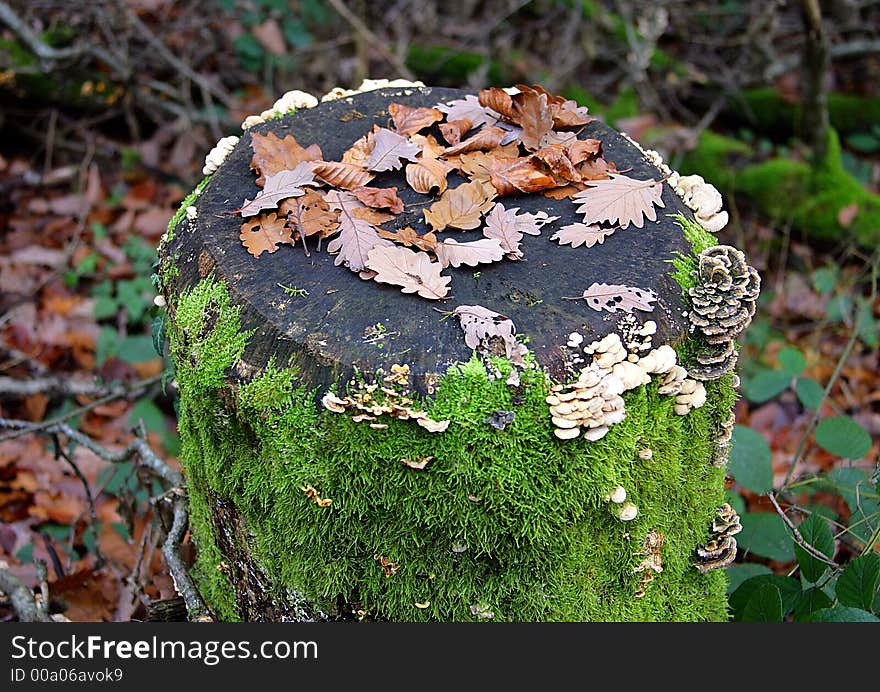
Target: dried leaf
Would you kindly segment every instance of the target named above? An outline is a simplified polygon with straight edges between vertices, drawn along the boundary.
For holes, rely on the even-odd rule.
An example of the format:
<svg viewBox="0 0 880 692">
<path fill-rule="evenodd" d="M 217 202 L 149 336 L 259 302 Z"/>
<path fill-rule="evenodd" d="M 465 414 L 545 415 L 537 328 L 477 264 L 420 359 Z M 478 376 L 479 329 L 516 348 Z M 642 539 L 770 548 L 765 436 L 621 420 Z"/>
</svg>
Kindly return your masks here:
<svg viewBox="0 0 880 692">
<path fill-rule="evenodd" d="M 515 214 L 514 218 L 518 229 L 521 233 L 535 236 L 540 235 L 542 227 L 559 219 L 561 217 L 555 216 L 549 216 L 545 211 L 541 211 L 534 213 L 526 213 L 518 214 L 519 208 L 510 208 L 509 212 Z"/>
<path fill-rule="evenodd" d="M 602 244 L 605 238 L 614 233 L 618 227 L 604 228 L 597 225 L 588 225 L 581 223 L 575 223 L 563 227 L 549 239 L 558 241 L 560 245 L 570 245 L 574 248 L 584 245 L 588 248 L 592 247 L 597 244 Z"/>
<path fill-rule="evenodd" d="M 577 212 L 584 215 L 584 223 L 589 225 L 604 222 L 618 224 L 625 230 L 631 223 L 639 228 L 643 227 L 645 218 L 655 222 L 657 218 L 654 206 L 665 207 L 661 197 L 663 188 L 662 181 L 648 180 L 638 180 L 617 174 L 610 174 L 609 180 L 595 180 L 588 183 L 591 187 L 576 194 L 573 199 L 580 203 Z"/>
<path fill-rule="evenodd" d="M 267 175 L 264 188 L 253 200 L 245 200 L 239 211 L 243 217 L 253 216 L 265 209 L 275 208 L 284 199 L 304 195 L 303 187 L 309 185 L 314 186 L 318 184 L 314 179 L 314 175 L 310 168 L 315 163 L 309 162 L 302 162 L 292 170 L 283 170 L 275 174 Z"/>
<path fill-rule="evenodd" d="M 617 172 L 615 164 L 607 161 L 601 157 L 588 159 L 577 165 L 578 172 L 581 174 L 582 181 L 586 182 L 592 180 L 607 180 L 610 174 Z"/>
<path fill-rule="evenodd" d="M 286 218 L 288 225 L 293 232 L 293 238 L 303 240 L 303 246 L 307 255 L 309 254 L 305 242 L 306 237 L 317 235 L 321 238 L 326 238 L 334 234 L 339 229 L 339 221 L 337 212 L 331 211 L 328 204 L 321 193 L 310 189 L 304 196 L 282 202 L 279 208 Z"/>
<path fill-rule="evenodd" d="M 523 345 L 517 342 L 515 337 L 516 331 L 514 324 L 509 318 L 479 305 L 462 305 L 455 308 L 452 314 L 457 317 L 464 332 L 466 345 L 472 349 L 487 346 L 490 341 L 495 338 L 500 338 L 504 346 L 506 357 L 516 364 L 523 365 Z"/>
<path fill-rule="evenodd" d="M 507 258 L 513 260 L 522 259 L 523 255 L 520 246 L 523 235 L 516 220 L 515 210 L 506 210 L 499 201 L 486 216 L 483 233 L 486 237 L 498 240 Z"/>
<path fill-rule="evenodd" d="M 327 193 L 325 198 L 331 210 L 339 211 L 340 233 L 328 243 L 327 250 L 330 254 L 339 253 L 334 263 L 337 267 L 343 263 L 353 271 L 360 272 L 366 269 L 369 250 L 378 247 L 391 247 L 394 243 L 384 238 L 380 237 L 374 225 L 352 213 L 364 206 L 351 192 L 332 190 Z"/>
<path fill-rule="evenodd" d="M 375 134 L 380 128 L 375 124 L 369 132 L 356 141 L 349 149 L 344 152 L 341 159 L 342 163 L 350 164 L 366 170 L 366 163 L 374 148 L 375 144 Z"/>
<path fill-rule="evenodd" d="M 484 125 L 495 125 L 500 118 L 498 113 L 481 105 L 477 96 L 469 95 L 444 104 L 437 104 L 437 108 L 445 114 L 448 122 L 465 119 L 469 120 L 474 128 Z"/>
<path fill-rule="evenodd" d="M 360 207 L 352 210 L 351 214 L 360 219 L 365 220 L 372 224 L 377 226 L 384 223 L 391 221 L 395 218 L 393 214 L 391 214 L 367 207 Z"/>
<path fill-rule="evenodd" d="M 481 90 L 478 95 L 478 100 L 481 106 L 499 114 L 504 118 L 511 121 L 516 122 L 517 114 L 514 103 L 513 97 L 504 90 L 496 87 L 492 87 Z"/>
<path fill-rule="evenodd" d="M 436 186 L 440 195 L 448 188 L 447 176 L 453 168 L 444 161 L 434 158 L 426 158 L 424 156 L 416 162 L 407 165 L 405 173 L 407 182 L 413 190 L 421 194 L 427 194 Z"/>
<path fill-rule="evenodd" d="M 530 87 L 518 83 L 517 88 L 522 92 L 533 91 L 546 96 L 552 112 L 554 127 L 576 127 L 584 125 L 597 119 L 589 115 L 587 107 L 578 106 L 576 102 L 557 95 L 553 95 L 541 86 L 537 84 Z"/>
<path fill-rule="evenodd" d="M 496 238 L 484 238 L 474 241 L 459 243 L 453 239 L 449 239 L 436 243 L 432 249 L 436 255 L 442 267 L 458 267 L 462 265 L 475 266 L 479 264 L 499 261 L 504 257 L 504 251 L 501 241 Z"/>
<path fill-rule="evenodd" d="M 573 182 L 581 182 L 581 176 L 568 156 L 562 145 L 554 145 L 542 148 L 535 152 L 533 156 L 544 163 L 553 175 L 566 181 Z"/>
<path fill-rule="evenodd" d="M 444 155 L 445 147 L 439 143 L 433 135 L 422 135 L 416 134 L 409 138 L 414 143 L 421 149 L 422 153 L 421 160 L 428 159 L 435 159 Z"/>
<path fill-rule="evenodd" d="M 584 161 L 598 158 L 602 156 L 602 144 L 600 140 L 596 139 L 590 139 L 582 140 L 576 139 L 565 144 L 564 147 L 566 153 L 572 164 L 576 166 Z"/>
<path fill-rule="evenodd" d="M 460 229 L 470 229 L 477 228 L 480 224 L 481 215 L 490 208 L 496 192 L 476 180 L 446 191 L 441 198 L 428 209 L 424 211 L 424 217 L 435 231 L 441 231 L 449 226 Z"/>
<path fill-rule="evenodd" d="M 397 133 L 404 136 L 408 136 L 416 133 L 443 119 L 443 115 L 437 108 L 417 108 L 391 102 L 388 107 L 388 111 L 393 120 Z"/>
<path fill-rule="evenodd" d="M 518 145 L 514 144 L 506 147 L 500 147 L 487 152 L 473 152 L 462 154 L 459 158 L 459 165 L 462 172 L 472 180 L 482 182 L 489 183 L 491 175 L 494 170 L 512 165 L 517 159 L 519 155 Z"/>
<path fill-rule="evenodd" d="M 580 297 L 567 299 L 574 300 L 584 299 L 591 308 L 598 311 L 605 310 L 609 312 L 622 311 L 630 314 L 634 309 L 648 312 L 653 311 L 654 307 L 651 303 L 657 300 L 656 294 L 651 289 L 644 289 L 622 285 L 611 285 L 603 283 L 594 283 L 586 289 Z"/>
<path fill-rule="evenodd" d="M 542 192 L 543 196 L 558 200 L 567 198 L 571 198 L 576 194 L 585 189 L 585 186 L 581 184 L 577 185 L 571 185 L 549 189 Z"/>
<path fill-rule="evenodd" d="M 274 253 L 280 244 L 294 244 L 290 228 L 286 228 L 286 219 L 273 213 L 259 215 L 256 219 L 247 220 L 241 225 L 240 238 L 244 246 L 251 255 L 258 257 L 264 252 Z"/>
<path fill-rule="evenodd" d="M 314 173 L 323 181 L 332 186 L 348 190 L 367 185 L 375 176 L 363 168 L 353 164 L 338 162 L 312 162 L 311 166 Z"/>
<path fill-rule="evenodd" d="M 543 136 L 553 128 L 553 117 L 546 94 L 540 94 L 534 91 L 522 91 L 513 97 L 517 118 L 515 122 L 523 128 L 520 138 L 523 145 L 526 149 L 533 151 L 540 148 Z"/>
<path fill-rule="evenodd" d="M 530 157 L 524 157 L 513 160 L 498 159 L 492 166 L 490 177 L 491 184 L 501 196 L 512 195 L 521 192 L 527 194 L 558 186 L 557 180 L 550 176 Z"/>
<path fill-rule="evenodd" d="M 400 286 L 403 293 L 415 293 L 424 298 L 435 300 L 445 298 L 449 290 L 450 277 L 441 275 L 441 264 L 430 261 L 430 257 L 425 253 L 412 251 L 389 243 L 389 247 L 375 247 L 368 252 L 367 268 L 377 273 L 373 277 L 375 281 Z"/>
<path fill-rule="evenodd" d="M 414 246 L 420 250 L 433 252 L 439 242 L 437 236 L 431 231 L 420 236 L 412 227 L 408 226 L 394 232 L 388 231 L 382 228 L 377 229 L 380 236 L 404 245 L 406 247 Z"/>
<path fill-rule="evenodd" d="M 321 148 L 316 144 L 312 144 L 305 148 L 301 146 L 293 135 L 288 135 L 281 140 L 274 132 L 269 132 L 266 136 L 255 132 L 251 136 L 251 146 L 254 152 L 251 160 L 250 167 L 258 172 L 257 186 L 263 187 L 266 175 L 275 174 L 284 170 L 293 170 L 301 163 L 305 161 L 318 161 L 323 159 Z"/>
<path fill-rule="evenodd" d="M 397 194 L 397 187 L 384 188 L 364 187 L 353 188 L 352 192 L 358 200 L 369 207 L 379 209 L 386 208 L 395 214 L 401 214 L 404 210 L 404 206 Z"/>
<path fill-rule="evenodd" d="M 453 146 L 458 144 L 466 133 L 473 129 L 473 123 L 468 119 L 463 119 L 450 121 L 439 125 L 440 132 L 449 145 Z"/>
<path fill-rule="evenodd" d="M 403 160 L 416 161 L 416 155 L 420 153 L 419 147 L 404 137 L 385 128 L 380 128 L 374 136 L 375 146 L 366 163 L 366 168 L 372 171 L 379 172 L 400 169 Z"/>
<path fill-rule="evenodd" d="M 499 127 L 485 126 L 476 134 L 454 146 L 448 147 L 445 151 L 445 155 L 451 156 L 476 151 L 490 150 L 499 146 L 501 141 L 507 133 Z"/>
</svg>

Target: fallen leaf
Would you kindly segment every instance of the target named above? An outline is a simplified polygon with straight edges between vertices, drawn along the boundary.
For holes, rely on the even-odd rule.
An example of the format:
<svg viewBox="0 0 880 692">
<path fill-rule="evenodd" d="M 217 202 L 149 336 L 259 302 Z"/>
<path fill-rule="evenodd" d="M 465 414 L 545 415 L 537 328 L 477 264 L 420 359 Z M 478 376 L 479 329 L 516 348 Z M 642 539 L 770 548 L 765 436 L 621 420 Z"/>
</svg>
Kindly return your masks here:
<svg viewBox="0 0 880 692">
<path fill-rule="evenodd" d="M 424 298 L 435 300 L 445 298 L 448 293 L 451 277 L 441 275 L 441 263 L 430 261 L 430 257 L 425 252 L 417 252 L 398 246 L 394 246 L 389 243 L 390 247 L 374 247 L 369 251 L 366 266 L 377 274 L 373 277 L 375 281 L 400 286 L 403 293 L 415 293 Z"/>
<path fill-rule="evenodd" d="M 458 144 L 466 133 L 473 129 L 473 124 L 468 118 L 450 121 L 439 125 L 440 132 L 449 145 L 453 146 Z"/>
<path fill-rule="evenodd" d="M 337 232 L 339 225 L 338 215 L 336 211 L 331 211 L 328 204 L 321 193 L 310 189 L 303 196 L 282 202 L 279 209 L 287 220 L 287 224 L 292 231 L 293 240 L 301 239 L 306 253 L 309 254 L 305 241 L 305 238 L 315 235 L 322 239 L 330 236 Z"/>
<path fill-rule="evenodd" d="M 542 192 L 543 196 L 558 200 L 567 198 L 571 198 L 576 194 L 586 188 L 582 185 L 566 185 L 566 186 L 549 189 Z"/>
<path fill-rule="evenodd" d="M 523 128 L 520 138 L 523 145 L 527 150 L 533 151 L 540 148 L 542 137 L 553 128 L 553 117 L 546 94 L 541 94 L 534 91 L 522 91 L 513 98 L 516 109 L 517 118 L 515 122 Z"/>
<path fill-rule="evenodd" d="M 288 135 L 282 139 L 273 132 L 269 132 L 266 136 L 255 132 L 251 136 L 251 145 L 253 152 L 250 167 L 258 173 L 257 185 L 263 187 L 266 175 L 275 174 L 284 170 L 293 170 L 301 163 L 305 161 L 319 161 L 323 159 L 322 150 L 317 144 L 312 144 L 305 148 L 301 146 L 293 135 Z"/>
<path fill-rule="evenodd" d="M 600 140 L 596 139 L 588 139 L 584 140 L 576 139 L 569 142 L 564 145 L 565 152 L 572 164 L 576 166 L 584 161 L 599 158 L 602 154 L 602 144 Z"/>
<path fill-rule="evenodd" d="M 651 312 L 655 308 L 650 304 L 658 299 L 656 295 L 651 289 L 644 289 L 622 285 L 611 285 L 603 283 L 594 283 L 581 294 L 583 295 L 576 298 L 565 298 L 569 300 L 585 300 L 591 308 L 598 311 L 605 310 L 610 312 L 622 311 L 630 314 L 634 309 Z"/>
<path fill-rule="evenodd" d="M 403 160 L 416 161 L 416 157 L 421 151 L 419 147 L 404 137 L 385 128 L 379 128 L 374 137 L 375 145 L 366 163 L 366 168 L 375 172 L 381 172 L 400 169 Z"/>
<path fill-rule="evenodd" d="M 377 229 L 380 236 L 404 245 L 406 247 L 416 247 L 421 250 L 433 252 L 439 241 L 435 233 L 431 232 L 419 235 L 412 227 L 408 226 L 394 232 L 388 231 L 382 228 Z"/>
<path fill-rule="evenodd" d="M 500 147 L 489 152 L 473 152 L 462 154 L 459 158 L 459 165 L 462 172 L 468 176 L 471 180 L 488 183 L 493 170 L 509 166 L 517 160 L 519 155 L 518 146 L 514 144 L 507 147 Z"/>
<path fill-rule="evenodd" d="M 397 194 L 397 187 L 383 188 L 378 188 L 363 186 L 362 187 L 354 188 L 352 192 L 358 200 L 368 207 L 379 209 L 386 208 L 395 214 L 401 214 L 404 210 L 404 206 Z"/>
<path fill-rule="evenodd" d="M 469 120 L 474 128 L 484 125 L 495 125 L 500 118 L 498 113 L 483 106 L 476 95 L 468 95 L 462 98 L 454 100 L 444 104 L 437 104 L 436 108 L 446 114 L 447 122 L 452 122 L 458 120 Z"/>
<path fill-rule="evenodd" d="M 519 231 L 524 234 L 535 235 L 540 235 L 542 227 L 561 218 L 557 216 L 549 216 L 546 211 L 541 211 L 534 213 L 526 213 L 518 214 L 519 208 L 512 208 L 508 211 L 513 213 Z"/>
<path fill-rule="evenodd" d="M 238 210 L 244 218 L 253 216 L 265 209 L 274 208 L 284 199 L 304 195 L 303 186 L 314 186 L 318 184 L 314 179 L 314 174 L 310 168 L 313 164 L 309 162 L 302 162 L 292 170 L 284 170 L 274 174 L 267 175 L 264 188 L 253 200 L 245 200 L 242 207 Z"/>
<path fill-rule="evenodd" d="M 510 318 L 479 305 L 462 305 L 455 308 L 452 314 L 457 317 L 464 332 L 466 345 L 475 350 L 495 338 L 500 338 L 504 346 L 506 357 L 516 364 L 523 365 L 523 345 L 517 342 L 515 337 L 516 331 L 514 324 Z"/>
<path fill-rule="evenodd" d="M 332 211 L 339 211 L 340 233 L 328 243 L 327 250 L 330 254 L 338 254 L 334 263 L 336 267 L 344 263 L 351 271 L 360 272 L 367 268 L 368 253 L 372 248 L 384 246 L 389 247 L 394 244 L 379 235 L 374 225 L 354 214 L 355 210 L 363 208 L 363 204 L 350 192 L 332 190 L 327 193 L 325 199 Z"/>
<path fill-rule="evenodd" d="M 341 160 L 344 163 L 356 166 L 360 168 L 366 169 L 366 163 L 375 145 L 375 134 L 380 127 L 374 125 L 370 132 L 360 138 L 347 150 L 343 154 Z"/>
<path fill-rule="evenodd" d="M 566 181 L 571 182 L 581 182 L 581 176 L 568 156 L 566 151 L 562 145 L 553 145 L 551 146 L 542 148 L 535 152 L 533 156 L 544 163 L 553 175 Z"/>
<path fill-rule="evenodd" d="M 439 195 L 445 192 L 448 186 L 447 177 L 452 168 L 449 164 L 439 159 L 433 158 L 426 158 L 424 156 L 415 163 L 410 163 L 406 168 L 405 174 L 407 182 L 414 191 L 423 194 L 427 194 L 436 187 Z"/>
<path fill-rule="evenodd" d="M 524 157 L 512 160 L 498 159 L 492 166 L 490 177 L 490 183 L 502 197 L 523 192 L 527 194 L 558 186 L 556 180 L 542 169 L 535 160 L 530 157 Z"/>
<path fill-rule="evenodd" d="M 286 226 L 286 218 L 278 216 L 274 213 L 260 214 L 257 218 L 245 221 L 241 226 L 240 233 L 240 238 L 244 246 L 251 255 L 258 257 L 264 252 L 274 253 L 280 244 L 294 244 L 291 229 Z"/>
<path fill-rule="evenodd" d="M 367 185 L 375 176 L 363 168 L 353 164 L 338 162 L 311 162 L 311 169 L 321 180 L 332 186 L 348 190 Z"/>
<path fill-rule="evenodd" d="M 651 221 L 657 221 L 655 206 L 665 207 L 661 197 L 663 188 L 662 181 L 648 180 L 638 180 L 619 174 L 609 174 L 609 180 L 596 180 L 588 182 L 589 188 L 576 194 L 573 199 L 581 204 L 576 211 L 584 215 L 584 223 L 589 225 L 604 222 L 618 224 L 625 230 L 631 223 L 639 228 L 643 227 L 645 218 Z"/>
<path fill-rule="evenodd" d="M 388 213 L 364 206 L 353 209 L 351 213 L 358 218 L 367 221 L 376 226 L 391 221 L 395 218 L 393 214 Z"/>
<path fill-rule="evenodd" d="M 501 141 L 507 133 L 501 128 L 489 126 L 485 126 L 474 135 L 467 139 L 453 146 L 449 147 L 445 150 L 445 155 L 450 156 L 477 151 L 490 150 L 499 146 Z"/>
<path fill-rule="evenodd" d="M 472 181 L 446 191 L 441 198 L 428 209 L 424 211 L 424 217 L 435 231 L 441 231 L 449 226 L 460 229 L 470 229 L 477 228 L 480 224 L 482 214 L 491 208 L 495 193 L 491 188 L 476 181 Z"/>
<path fill-rule="evenodd" d="M 388 107 L 388 111 L 393 120 L 397 133 L 404 136 L 408 136 L 416 133 L 443 119 L 443 115 L 437 108 L 416 108 L 391 102 Z"/>
<path fill-rule="evenodd" d="M 618 173 L 615 164 L 607 161 L 601 157 L 596 157 L 584 161 L 577 165 L 577 169 L 581 177 L 584 182 L 592 180 L 607 180 L 612 173 Z"/>
<path fill-rule="evenodd" d="M 502 259 L 505 252 L 500 240 L 496 238 L 484 238 L 474 241 L 459 243 L 453 239 L 449 239 L 436 243 L 431 249 L 437 257 L 442 267 L 458 267 L 462 265 L 475 266 L 479 264 L 496 262 Z"/>
<path fill-rule="evenodd" d="M 513 260 L 522 259 L 523 254 L 520 248 L 523 234 L 517 222 L 515 210 L 506 210 L 499 201 L 485 217 L 485 226 L 482 232 L 486 238 L 498 239 L 507 258 Z"/>
<path fill-rule="evenodd" d="M 602 244 L 605 238 L 614 233 L 618 227 L 604 228 L 597 225 L 588 225 L 581 223 L 575 223 L 563 227 L 549 239 L 558 241 L 560 245 L 569 245 L 574 248 L 584 245 L 588 248 L 592 247 L 597 244 Z"/>
</svg>

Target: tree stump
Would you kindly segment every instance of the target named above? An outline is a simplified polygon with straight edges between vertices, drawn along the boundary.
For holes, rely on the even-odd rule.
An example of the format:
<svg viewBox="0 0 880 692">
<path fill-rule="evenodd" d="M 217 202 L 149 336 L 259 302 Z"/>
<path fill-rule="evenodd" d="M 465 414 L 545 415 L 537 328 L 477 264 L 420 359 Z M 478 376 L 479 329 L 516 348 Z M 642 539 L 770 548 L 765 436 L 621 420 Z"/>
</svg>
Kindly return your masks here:
<svg viewBox="0 0 880 692">
<path fill-rule="evenodd" d="M 160 274 L 168 309 L 168 330 L 180 394 L 180 427 L 198 584 L 210 608 L 222 619 L 261 620 L 337 619 L 547 621 L 726 620 L 726 579 L 723 568 L 735 553 L 735 513 L 723 506 L 724 450 L 729 438 L 736 377 L 729 372 L 683 380 L 684 370 L 712 348 L 692 322 L 688 289 L 701 282 L 697 254 L 711 245 L 684 199 L 666 181 L 657 221 L 619 231 L 599 245 L 576 248 L 549 240 L 556 230 L 581 220 L 573 201 L 535 194 L 498 198 L 521 213 L 544 211 L 560 219 L 523 239 L 523 260 L 446 269 L 452 280 L 449 298 L 435 302 L 359 277 L 326 252 L 292 247 L 253 258 L 238 239 L 243 219 L 233 211 L 258 191 L 250 165 L 252 133 L 293 134 L 303 146 L 319 143 L 326 161 L 336 160 L 374 125 L 389 126 L 389 103 L 428 107 L 462 97 L 466 91 L 416 87 L 383 89 L 320 104 L 253 126 L 220 165 L 183 204 L 160 249 Z M 666 344 L 680 366 L 660 366 L 642 384 L 627 383 L 622 414 L 599 440 L 595 428 L 568 440 L 565 401 L 573 400 L 581 370 L 598 361 L 636 361 Z M 459 306 L 481 306 L 511 319 L 529 354 L 517 365 L 497 338 L 470 346 L 452 311 Z M 666 178 L 638 146 L 598 120 L 583 127 L 577 137 L 601 139 L 605 158 L 634 179 Z M 609 312 L 572 299 L 595 282 L 653 290 L 657 300 L 652 311 Z M 428 230 L 421 218 L 427 197 L 411 190 L 400 170 L 382 173 L 374 185 L 396 186 L 406 209 L 383 228 Z M 460 242 L 481 236 L 478 230 L 452 232 Z M 443 431 L 431 432 L 419 417 L 435 422 Z M 705 391 L 704 404 L 687 393 Z M 452 172 L 450 189 L 464 180 Z"/>
</svg>

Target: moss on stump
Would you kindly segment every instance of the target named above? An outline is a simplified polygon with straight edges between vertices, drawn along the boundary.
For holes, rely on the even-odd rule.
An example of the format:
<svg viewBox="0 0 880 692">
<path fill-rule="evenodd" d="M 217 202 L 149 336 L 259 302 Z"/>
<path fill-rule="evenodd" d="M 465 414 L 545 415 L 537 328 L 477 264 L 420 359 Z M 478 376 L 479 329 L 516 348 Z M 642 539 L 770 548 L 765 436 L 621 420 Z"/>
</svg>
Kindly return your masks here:
<svg viewBox="0 0 880 692">
<path fill-rule="evenodd" d="M 703 574 L 694 567 L 694 549 L 707 543 L 717 507 L 723 502 L 724 469 L 716 466 L 717 440 L 736 398 L 732 374 L 706 383 L 707 403 L 684 416 L 674 413 L 675 397 L 658 394 L 657 380 L 625 392 L 626 417 L 598 441 L 556 439 L 545 400 L 552 384 L 571 377 L 563 350 L 570 331 L 597 340 L 617 328 L 617 318 L 562 299 L 594 282 L 633 283 L 658 292 L 658 309 L 638 317 L 657 321 L 656 345 L 671 342 L 683 353 L 696 350 L 682 315 L 687 304 L 673 275 L 692 245 L 670 214 L 691 214 L 669 188 L 659 223 L 621 232 L 595 248 L 563 248 L 544 237 L 526 238 L 526 261 L 456 271 L 448 311 L 460 304 L 480 304 L 512 317 L 529 348 L 519 387 L 505 384 L 511 362 L 469 350 L 454 319 L 445 320 L 428 302 L 358 278 L 323 254 L 307 259 L 296 250 L 254 259 L 238 245 L 238 222 L 227 213 L 254 192 L 247 134 L 227 161 L 187 204 L 197 207 L 196 218 L 178 215 L 172 238 L 161 249 L 161 273 L 168 306 L 168 330 L 180 393 L 180 428 L 200 589 L 217 616 L 229 620 L 316 620 L 342 618 L 416 621 L 489 620 L 493 621 L 726 620 L 726 577 L 722 569 Z M 450 89 L 383 90 L 290 115 L 262 126 L 262 131 L 293 132 L 302 144 L 318 140 L 331 160 L 375 122 L 385 123 L 390 100 L 420 106 L 460 96 Z M 382 416 L 383 430 L 326 410 L 318 402 L 327 391 L 356 391 L 399 362 L 411 367 L 414 404 L 435 420 L 450 420 L 447 431 L 433 434 L 409 421 Z M 591 124 L 581 137 L 601 135 L 609 158 L 639 178 L 661 175 L 636 149 L 603 124 Z M 572 202 L 533 195 L 512 200 L 512 206 L 564 215 L 560 224 L 576 221 Z M 639 512 L 631 521 L 619 520 L 607 495 L 620 486 Z M 662 571 L 649 580 L 640 566 L 661 534 Z M 382 322 L 385 339 L 365 338 L 365 326 Z M 309 295 L 290 296 L 278 283 L 305 288 Z M 405 462 L 425 461 L 420 471 Z M 340 122 L 340 113 L 361 113 Z"/>
</svg>

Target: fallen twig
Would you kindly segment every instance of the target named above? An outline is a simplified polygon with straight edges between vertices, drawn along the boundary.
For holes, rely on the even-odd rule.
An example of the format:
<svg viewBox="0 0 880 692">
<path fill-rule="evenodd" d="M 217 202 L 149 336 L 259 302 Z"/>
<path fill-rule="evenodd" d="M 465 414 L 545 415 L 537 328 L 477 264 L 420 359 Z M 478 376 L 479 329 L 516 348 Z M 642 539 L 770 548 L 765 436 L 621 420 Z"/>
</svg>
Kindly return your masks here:
<svg viewBox="0 0 880 692">
<path fill-rule="evenodd" d="M 822 553 L 805 540 L 799 530 L 785 513 L 776 499 L 775 495 L 771 490 L 767 495 L 777 512 L 785 524 L 792 532 L 795 542 L 812 556 L 827 565 L 835 569 L 841 568 L 835 561 Z"/>
<path fill-rule="evenodd" d="M 13 610 L 21 622 L 46 622 L 51 621 L 44 607 L 38 605 L 31 589 L 15 576 L 5 567 L 0 566 L 0 589 L 9 600 Z"/>
</svg>

